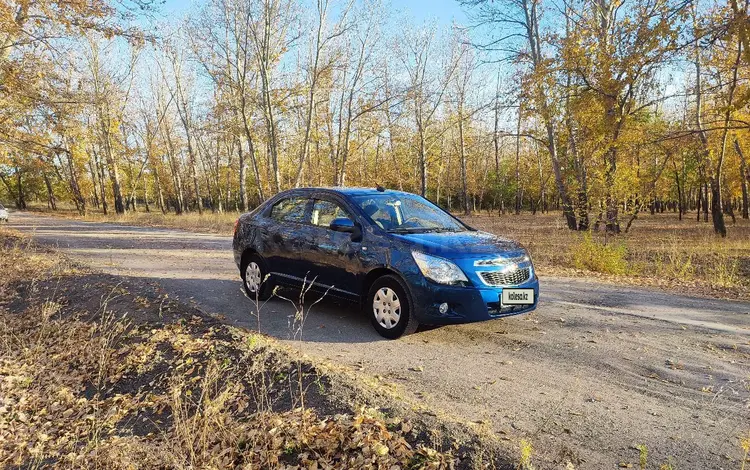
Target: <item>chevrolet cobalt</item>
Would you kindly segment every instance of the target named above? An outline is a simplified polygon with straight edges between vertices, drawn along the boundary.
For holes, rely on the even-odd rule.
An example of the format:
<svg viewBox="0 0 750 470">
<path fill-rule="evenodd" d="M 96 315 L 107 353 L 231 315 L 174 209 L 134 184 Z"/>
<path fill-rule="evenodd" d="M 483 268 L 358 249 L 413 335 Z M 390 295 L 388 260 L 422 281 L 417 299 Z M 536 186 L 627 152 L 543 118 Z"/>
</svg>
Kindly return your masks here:
<svg viewBox="0 0 750 470">
<path fill-rule="evenodd" d="M 236 223 L 233 243 L 234 259 L 240 271 L 246 293 L 252 299 L 264 300 L 271 296 L 275 286 L 298 288 L 311 284 L 314 290 L 359 303 L 370 318 L 375 329 L 384 337 L 393 339 L 414 332 L 420 324 L 436 325 L 480 321 L 528 312 L 537 307 L 539 285 L 530 256 L 519 244 L 472 228 L 422 197 L 408 193 L 380 188 L 374 189 L 348 188 L 313 188 L 289 190 L 278 194 L 251 212 L 241 216 Z"/>
</svg>

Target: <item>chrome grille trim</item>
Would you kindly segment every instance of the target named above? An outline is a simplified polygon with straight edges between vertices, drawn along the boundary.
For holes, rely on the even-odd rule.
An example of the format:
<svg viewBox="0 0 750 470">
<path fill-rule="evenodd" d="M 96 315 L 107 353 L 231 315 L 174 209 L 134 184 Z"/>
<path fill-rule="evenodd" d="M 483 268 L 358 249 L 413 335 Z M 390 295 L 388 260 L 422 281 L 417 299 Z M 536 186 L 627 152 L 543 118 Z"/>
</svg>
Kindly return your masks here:
<svg viewBox="0 0 750 470">
<path fill-rule="evenodd" d="M 522 263 L 528 261 L 528 260 L 526 255 L 522 255 L 513 257 L 505 258 L 503 257 L 488 259 L 474 261 L 474 266 L 480 267 L 481 266 L 502 266 Z"/>
<path fill-rule="evenodd" d="M 509 286 L 519 285 L 528 280 L 531 276 L 531 267 L 525 267 L 523 268 L 518 268 L 509 272 L 495 271 L 477 272 L 480 278 L 486 285 L 494 287 Z"/>
</svg>

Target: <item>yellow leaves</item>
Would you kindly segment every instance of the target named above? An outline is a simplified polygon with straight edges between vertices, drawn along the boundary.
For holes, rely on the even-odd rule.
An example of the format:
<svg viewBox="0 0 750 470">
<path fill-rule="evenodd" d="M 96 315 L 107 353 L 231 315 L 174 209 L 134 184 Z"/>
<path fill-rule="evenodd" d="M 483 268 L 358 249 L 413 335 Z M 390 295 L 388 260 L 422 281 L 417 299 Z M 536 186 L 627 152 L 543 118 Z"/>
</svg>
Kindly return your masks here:
<svg viewBox="0 0 750 470">
<path fill-rule="evenodd" d="M 375 454 L 380 456 L 384 456 L 389 453 L 389 448 L 385 445 L 381 443 L 375 443 L 373 446 L 373 450 Z"/>
<path fill-rule="evenodd" d="M 106 321 L 89 323 L 57 315 L 44 315 L 44 303 L 12 317 L 11 330 L 0 334 L 12 334 L 24 347 L 19 350 L 0 351 L 0 461 L 21 464 L 42 455 L 56 466 L 153 469 L 186 466 L 194 468 L 276 468 L 281 467 L 333 469 L 364 468 L 416 468 L 433 469 L 450 467 L 452 456 L 421 446 L 414 450 L 404 437 L 412 428 L 398 418 L 387 422 L 380 410 L 363 408 L 354 414 L 319 417 L 313 409 L 299 408 L 273 413 L 259 404 L 264 400 L 276 404 L 286 388 L 286 379 L 267 382 L 269 374 L 288 372 L 291 366 L 287 357 L 269 350 L 271 346 L 248 348 L 242 343 L 247 339 L 227 327 L 206 327 L 201 317 L 188 318 L 177 324 L 138 326 L 122 332 L 122 342 L 102 341 L 104 332 L 120 328 Z M 118 291 L 118 305 L 128 301 L 142 309 L 146 303 L 122 287 Z M 15 263 L 29 263 L 32 257 L 20 254 Z M 56 313 L 63 301 L 46 303 Z M 257 365 L 258 377 L 247 371 Z M 91 312 L 81 312 L 81 318 L 90 318 Z M 281 392 L 272 388 L 282 382 Z"/>
</svg>

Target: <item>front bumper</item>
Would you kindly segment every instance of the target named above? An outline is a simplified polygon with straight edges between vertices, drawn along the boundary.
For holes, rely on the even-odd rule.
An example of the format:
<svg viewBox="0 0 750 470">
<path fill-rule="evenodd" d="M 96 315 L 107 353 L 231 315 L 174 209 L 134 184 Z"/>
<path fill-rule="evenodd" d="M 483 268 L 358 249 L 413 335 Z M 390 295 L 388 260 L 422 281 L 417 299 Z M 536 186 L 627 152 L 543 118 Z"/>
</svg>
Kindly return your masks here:
<svg viewBox="0 0 750 470">
<path fill-rule="evenodd" d="M 535 277 L 517 286 L 507 287 L 512 289 L 527 288 L 534 289 L 534 304 L 519 306 L 500 306 L 500 299 L 504 288 L 483 286 L 479 287 L 473 286 L 466 287 L 441 285 L 426 281 L 411 285 L 412 294 L 414 301 L 415 316 L 420 323 L 434 325 L 464 323 L 482 321 L 530 312 L 536 308 L 539 298 L 539 278 Z M 443 303 L 447 303 L 450 308 L 446 314 L 441 314 L 438 306 Z"/>
</svg>

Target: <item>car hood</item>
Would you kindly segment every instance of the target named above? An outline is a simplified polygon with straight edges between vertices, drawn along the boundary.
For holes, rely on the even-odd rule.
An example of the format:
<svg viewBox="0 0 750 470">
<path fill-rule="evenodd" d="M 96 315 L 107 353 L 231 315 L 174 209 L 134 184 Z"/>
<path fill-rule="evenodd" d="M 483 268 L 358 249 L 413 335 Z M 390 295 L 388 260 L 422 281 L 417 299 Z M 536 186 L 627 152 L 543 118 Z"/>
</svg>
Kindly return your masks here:
<svg viewBox="0 0 750 470">
<path fill-rule="evenodd" d="M 476 258 L 489 255 L 512 254 L 525 251 L 517 242 L 499 237 L 485 232 L 477 231 L 461 232 L 426 233 L 412 234 L 392 234 L 395 238 L 409 244 L 415 249 L 424 253 L 451 259 Z"/>
</svg>

